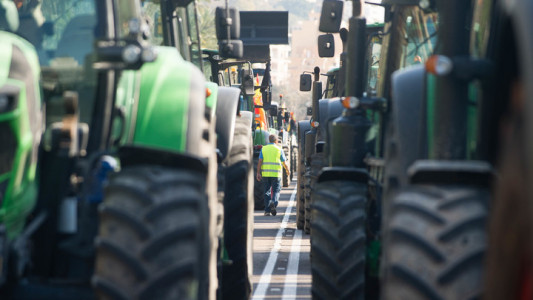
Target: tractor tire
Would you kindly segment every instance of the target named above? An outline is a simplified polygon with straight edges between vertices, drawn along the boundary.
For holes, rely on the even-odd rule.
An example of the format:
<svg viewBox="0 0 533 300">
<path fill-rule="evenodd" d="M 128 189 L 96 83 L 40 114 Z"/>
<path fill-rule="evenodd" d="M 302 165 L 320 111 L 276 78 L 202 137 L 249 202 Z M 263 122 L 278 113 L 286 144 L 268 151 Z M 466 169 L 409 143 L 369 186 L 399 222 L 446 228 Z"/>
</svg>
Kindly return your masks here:
<svg viewBox="0 0 533 300">
<path fill-rule="evenodd" d="M 253 251 L 252 247 L 253 229 L 253 169 L 251 165 L 253 153 L 251 135 L 251 126 L 238 118 L 236 122 L 235 133 L 226 171 L 224 206 L 224 245 L 232 264 L 222 266 L 222 299 L 250 299 L 252 285 Z"/>
<path fill-rule="evenodd" d="M 393 199 L 391 206 L 391 220 L 384 229 L 388 238 L 384 241 L 383 250 L 387 264 L 384 268 L 384 276 L 381 287 L 383 299 L 480 299 L 482 295 L 483 264 L 486 248 L 486 222 L 488 210 L 489 193 L 486 189 L 470 186 L 438 186 L 420 185 L 402 188 Z"/>
<path fill-rule="evenodd" d="M 96 257 L 95 274 L 92 281 L 99 299 L 207 299 L 210 285 L 209 278 L 216 278 L 216 274 L 211 274 L 210 255 L 209 215 L 205 175 L 188 170 L 178 170 L 155 166 L 135 166 L 125 168 L 112 178 L 106 190 L 104 203 L 100 207 L 100 223 L 99 234 L 96 240 Z"/>
<path fill-rule="evenodd" d="M 293 147 L 291 148 L 290 167 L 291 172 L 290 176 L 290 180 L 293 181 L 295 176 L 298 177 L 297 170 L 298 172 L 298 159 L 297 157 L 298 149 L 297 147 Z"/>
<path fill-rule="evenodd" d="M 304 206 L 305 210 L 304 225 L 304 233 L 309 234 L 310 234 L 311 212 L 310 200 L 311 186 L 311 168 L 308 166 L 305 167 L 304 180 Z"/>
<path fill-rule="evenodd" d="M 297 201 L 296 205 L 297 213 L 297 229 L 303 230 L 305 221 L 305 209 L 304 186 L 304 172 L 305 168 L 304 163 L 303 154 L 301 149 L 299 149 L 298 152 L 297 187 Z"/>
<path fill-rule="evenodd" d="M 290 181 L 291 181 L 290 176 L 290 170 L 291 166 L 290 157 L 290 146 L 288 147 L 283 147 L 284 154 L 286 159 L 286 163 L 288 167 L 289 171 L 288 173 L 285 169 L 286 168 L 283 168 L 282 173 L 282 181 L 283 187 L 289 187 Z"/>
<path fill-rule="evenodd" d="M 264 198 L 264 185 L 262 181 L 258 181 L 256 177 L 257 171 L 258 157 L 254 157 L 253 163 L 254 171 L 254 210 L 263 210 L 265 209 Z"/>
<path fill-rule="evenodd" d="M 367 190 L 366 184 L 347 181 L 329 181 L 327 182 L 319 183 L 313 193 L 315 200 L 312 210 L 311 268 L 312 272 L 312 293 L 313 299 L 364 299 L 365 293 L 365 275 L 366 241 L 365 225 L 366 215 L 365 209 Z"/>
<path fill-rule="evenodd" d="M 319 174 L 322 168 L 323 164 L 323 159 L 324 157 L 322 152 L 320 153 L 316 153 L 311 156 L 309 170 L 306 174 L 305 199 L 305 209 L 306 207 L 305 216 L 306 216 L 305 221 L 304 227 L 305 233 L 310 233 L 311 224 L 312 220 L 311 208 L 313 204 L 313 200 L 311 194 Z"/>
<path fill-rule="evenodd" d="M 288 187 L 290 183 L 289 177 L 289 173 L 284 169 L 281 171 L 283 172 L 282 175 L 282 187 Z"/>
</svg>

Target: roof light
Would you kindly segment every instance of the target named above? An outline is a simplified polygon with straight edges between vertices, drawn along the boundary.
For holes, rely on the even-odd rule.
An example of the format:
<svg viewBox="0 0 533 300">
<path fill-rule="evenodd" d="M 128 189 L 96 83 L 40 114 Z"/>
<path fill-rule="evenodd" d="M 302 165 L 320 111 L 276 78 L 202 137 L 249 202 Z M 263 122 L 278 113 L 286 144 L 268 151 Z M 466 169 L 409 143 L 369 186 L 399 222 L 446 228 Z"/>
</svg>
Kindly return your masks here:
<svg viewBox="0 0 533 300">
<path fill-rule="evenodd" d="M 138 61 L 141 56 L 141 48 L 135 45 L 129 45 L 124 48 L 122 55 L 123 61 L 129 64 L 132 64 Z"/>
<path fill-rule="evenodd" d="M 145 62 L 152 62 L 156 60 L 157 56 L 157 52 L 155 47 L 147 47 L 143 49 L 142 54 L 142 61 Z"/>
<path fill-rule="evenodd" d="M 426 63 L 425 66 L 426 71 L 430 73 L 435 75 L 442 76 L 450 74 L 453 69 L 453 63 L 450 58 L 447 57 L 442 55 L 434 55 L 429 58 Z"/>
</svg>

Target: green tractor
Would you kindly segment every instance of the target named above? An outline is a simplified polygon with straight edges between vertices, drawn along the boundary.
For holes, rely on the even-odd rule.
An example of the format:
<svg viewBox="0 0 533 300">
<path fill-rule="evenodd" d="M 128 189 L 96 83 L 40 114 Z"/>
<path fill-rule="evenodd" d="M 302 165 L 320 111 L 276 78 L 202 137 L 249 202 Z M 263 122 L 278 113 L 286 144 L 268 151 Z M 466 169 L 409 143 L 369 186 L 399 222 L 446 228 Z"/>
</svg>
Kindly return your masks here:
<svg viewBox="0 0 533 300">
<path fill-rule="evenodd" d="M 9 273 L 12 278 L 26 276 L 29 280 L 13 293 L 16 298 L 36 298 L 34 292 L 57 287 L 72 292 L 59 294 L 54 299 L 92 297 L 116 299 L 214 299 L 217 287 L 217 261 L 228 264 L 227 254 L 231 256 L 227 241 L 219 242 L 222 231 L 223 202 L 217 196 L 217 162 L 236 161 L 226 167 L 225 177 L 248 178 L 249 170 L 232 155 L 232 141 L 239 96 L 237 89 L 225 89 L 206 83 L 201 70 L 186 60 L 201 62 L 200 45 L 194 43 L 194 21 L 183 17 L 195 15 L 195 1 L 161 1 L 140 3 L 136 0 L 78 1 L 30 0 L 20 2 L 18 34 L 33 44 L 39 56 L 47 126 L 40 152 L 40 188 L 36 206 L 22 232 L 10 234 L 20 236 L 9 259 Z M 250 292 L 248 264 L 251 258 L 245 255 L 233 264 L 243 266 L 237 271 L 242 288 L 237 292 L 245 299 Z M 148 10 L 159 8 L 165 13 L 180 16 L 165 24 Z M 249 187 L 241 185 L 243 192 L 227 193 L 240 196 L 245 201 Z M 220 39 L 222 49 L 237 44 L 232 40 Z M 234 245 L 252 248 L 245 238 L 234 241 Z M 227 116 L 218 109 L 219 103 L 228 103 Z M 108 179 L 105 173 L 110 171 L 117 171 Z M 150 47 L 149 43 L 168 46 Z M 239 232 L 249 232 L 249 227 L 245 227 Z"/>
<path fill-rule="evenodd" d="M 301 150 L 302 160 L 302 168 L 300 171 L 302 174 L 300 185 L 303 185 L 298 196 L 299 202 L 298 211 L 303 210 L 298 216 L 298 228 L 302 227 L 306 233 L 310 233 L 311 202 L 310 195 L 317 176 L 324 164 L 323 156 L 326 149 L 326 133 L 329 122 L 339 116 L 342 112 L 342 105 L 339 98 L 335 98 L 339 93 L 338 83 L 339 77 L 339 68 L 330 70 L 327 74 L 326 90 L 322 91 L 322 83 L 320 80 L 320 69 L 316 66 L 314 72 L 314 80 L 311 85 L 311 75 L 307 74 L 301 74 L 300 91 L 307 91 L 313 89 L 312 96 L 311 117 L 311 121 L 301 121 L 300 123 L 306 122 L 309 124 L 299 124 L 303 131 L 299 144 L 304 145 Z M 306 127 L 310 128 L 307 130 L 303 129 Z"/>
<path fill-rule="evenodd" d="M 0 139 L 2 143 L 2 149 L 0 157 L 0 259 L 0 287 L 8 285 L 18 270 L 16 265 L 10 264 L 8 258 L 15 257 L 22 257 L 24 249 L 19 247 L 24 241 L 24 236 L 32 233 L 24 228 L 24 224 L 35 206 L 38 189 L 37 161 L 41 136 L 44 129 L 40 85 L 39 87 L 40 69 L 36 49 L 26 40 L 15 34 L 20 26 L 17 8 L 12 1 L 0 1 Z M 18 265 L 23 266 L 23 261 Z"/>
<path fill-rule="evenodd" d="M 306 154 L 305 139 L 307 134 L 312 128 L 310 120 L 298 121 L 297 140 L 297 144 L 303 146 L 297 148 L 297 191 L 297 229 L 305 229 L 306 234 L 310 232 L 310 203 L 309 199 L 310 183 L 310 172 L 306 173 L 306 168 L 308 171 L 311 169 L 306 167 Z M 320 74 L 320 70 L 317 68 L 314 79 L 305 73 L 300 76 L 300 91 L 308 91 L 317 89 L 312 96 L 312 106 L 308 108 L 308 115 L 313 117 L 313 113 L 319 113 L 322 103 L 322 114 L 318 114 L 326 119 L 330 119 L 340 115 L 337 111 L 330 116 L 323 108 L 327 108 L 327 104 L 331 98 L 338 97 L 343 92 L 341 88 L 342 84 L 342 78 L 339 68 L 332 68 L 327 74 L 326 90 L 322 92 L 318 90 L 321 89 Z M 324 100 L 319 100 L 314 98 L 324 94 Z M 317 102 L 319 107 L 315 112 L 314 108 Z M 322 145 L 320 148 L 321 152 L 326 150 Z M 314 150 L 315 147 L 311 147 L 308 151 Z M 326 123 L 321 129 L 328 125 Z M 306 195 L 308 195 L 306 203 Z M 315 163 L 318 161 L 315 158 Z"/>
<path fill-rule="evenodd" d="M 386 221 L 385 203 L 382 203 L 383 185 L 387 184 L 384 173 L 388 165 L 384 163 L 384 154 L 390 146 L 384 143 L 390 105 L 391 75 L 394 71 L 421 63 L 430 55 L 421 48 L 434 44 L 434 39 L 428 38 L 416 26 L 423 16 L 418 15 L 405 1 L 392 4 L 384 2 L 385 25 L 367 25 L 365 19 L 361 14 L 362 1 L 353 1 L 353 12 L 350 18 L 345 50 L 341 55 L 344 93 L 340 100 L 344 109 L 341 116 L 330 122 L 327 127 L 325 149 L 324 153 L 327 167 L 317 167 L 315 183 L 311 186 L 310 217 L 312 269 L 313 281 L 312 292 L 315 299 L 346 298 L 360 298 L 377 299 L 380 295 L 379 281 L 381 274 L 380 267 L 385 263 L 381 257 L 382 242 L 387 238 L 381 233 L 381 223 Z M 339 32 L 340 19 L 327 17 L 342 11 L 343 1 L 323 1 L 320 30 L 324 32 Z M 315 149 L 319 149 L 319 144 L 315 142 Z"/>
<path fill-rule="evenodd" d="M 532 91 L 525 83 L 530 78 L 533 68 L 529 54 L 531 47 L 531 34 L 523 29 L 531 26 L 531 3 L 522 0 L 512 3 L 504 1 L 445 1 L 435 0 L 419 8 L 423 12 L 439 14 L 435 34 L 439 44 L 423 69 L 395 73 L 393 81 L 393 99 L 398 105 L 392 119 L 394 130 L 389 141 L 396 142 L 407 132 L 413 135 L 417 145 L 397 144 L 397 152 L 386 155 L 386 164 L 400 166 L 391 170 L 389 177 L 394 184 L 387 187 L 386 200 L 390 216 L 383 228 L 386 235 L 384 276 L 382 281 L 385 297 L 393 295 L 413 299 L 461 299 L 485 297 L 489 299 L 532 299 L 531 228 L 528 165 L 527 113 L 529 105 L 527 97 Z M 401 122 L 413 117 L 411 111 L 413 107 L 421 107 L 421 114 L 408 123 Z"/>
<path fill-rule="evenodd" d="M 203 50 L 204 71 L 206 78 L 222 86 L 237 88 L 240 92 L 240 98 L 237 107 L 232 107 L 235 117 L 234 134 L 230 154 L 219 166 L 219 178 L 224 178 L 224 225 L 223 242 L 224 248 L 222 260 L 223 265 L 220 276 L 222 299 L 247 299 L 251 296 L 252 256 L 253 220 L 253 188 L 254 181 L 252 172 L 253 152 L 252 132 L 253 84 L 251 64 L 247 61 L 221 58 L 219 51 Z M 217 109 L 217 117 L 220 112 L 225 110 Z"/>
</svg>

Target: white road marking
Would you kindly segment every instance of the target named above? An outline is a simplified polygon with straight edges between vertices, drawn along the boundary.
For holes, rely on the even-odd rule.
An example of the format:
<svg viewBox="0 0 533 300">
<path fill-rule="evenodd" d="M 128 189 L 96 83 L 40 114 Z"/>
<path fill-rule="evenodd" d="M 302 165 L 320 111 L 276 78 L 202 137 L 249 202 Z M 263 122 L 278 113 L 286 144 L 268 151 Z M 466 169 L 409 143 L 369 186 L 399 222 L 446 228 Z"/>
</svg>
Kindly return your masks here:
<svg viewBox="0 0 533 300">
<path fill-rule="evenodd" d="M 300 248 L 302 237 L 302 230 L 297 230 L 295 235 L 292 240 L 291 252 L 290 253 L 288 265 L 287 272 L 285 280 L 283 293 L 282 300 L 289 300 L 296 299 L 297 293 L 298 271 L 300 256 Z"/>
<path fill-rule="evenodd" d="M 287 207 L 281 224 L 276 236 L 273 248 L 270 253 L 268 260 L 263 271 L 256 289 L 255 290 L 252 299 L 261 300 L 265 298 L 266 294 L 278 256 L 279 251 L 281 247 L 283 232 L 287 226 L 288 220 L 293 206 L 296 193 L 296 188 L 295 188 L 290 198 L 289 203 Z"/>
</svg>

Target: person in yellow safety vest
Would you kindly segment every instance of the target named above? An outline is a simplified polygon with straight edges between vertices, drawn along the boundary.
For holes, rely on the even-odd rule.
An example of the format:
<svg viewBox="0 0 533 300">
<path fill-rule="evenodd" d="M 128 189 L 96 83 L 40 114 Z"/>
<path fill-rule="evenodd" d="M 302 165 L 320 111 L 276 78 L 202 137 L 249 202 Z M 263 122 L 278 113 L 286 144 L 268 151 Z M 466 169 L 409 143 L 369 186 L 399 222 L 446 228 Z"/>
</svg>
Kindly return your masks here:
<svg viewBox="0 0 533 300">
<path fill-rule="evenodd" d="M 263 147 L 262 147 L 257 168 L 257 174 L 256 176 L 258 181 L 263 181 L 265 190 L 264 195 L 265 211 L 264 215 L 267 216 L 271 214 L 274 216 L 277 214 L 276 208 L 278 203 L 281 187 L 282 165 L 288 173 L 289 172 L 286 164 L 285 163 L 286 159 L 281 147 L 277 146 L 277 136 L 273 134 L 269 136 L 269 144 Z"/>
</svg>

